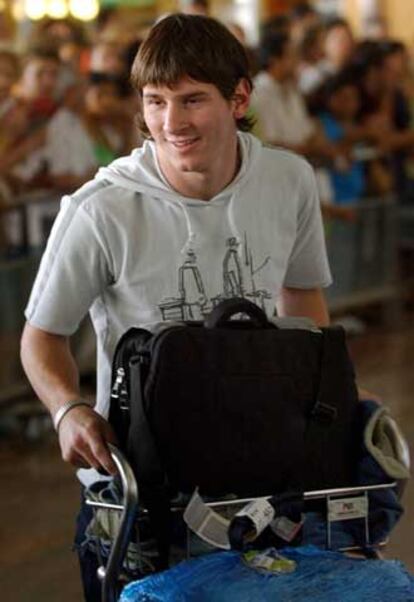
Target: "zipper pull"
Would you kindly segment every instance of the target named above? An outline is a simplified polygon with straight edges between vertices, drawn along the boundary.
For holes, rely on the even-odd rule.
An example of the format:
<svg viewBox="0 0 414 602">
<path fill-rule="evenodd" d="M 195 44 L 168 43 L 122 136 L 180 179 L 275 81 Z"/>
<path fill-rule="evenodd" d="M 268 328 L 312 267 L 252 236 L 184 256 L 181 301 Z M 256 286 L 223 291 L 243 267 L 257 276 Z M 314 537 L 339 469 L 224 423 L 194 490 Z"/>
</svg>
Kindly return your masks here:
<svg viewBox="0 0 414 602">
<path fill-rule="evenodd" d="M 117 399 L 118 401 L 119 408 L 123 410 L 129 410 L 128 393 L 126 387 L 126 376 L 124 368 L 120 367 L 117 369 L 115 381 L 112 388 L 111 395 L 111 399 Z"/>
<path fill-rule="evenodd" d="M 116 378 L 112 388 L 111 394 L 111 398 L 114 399 L 118 399 L 119 397 L 119 392 L 125 378 L 125 370 L 121 367 L 120 366 L 117 370 L 116 374 Z"/>
</svg>

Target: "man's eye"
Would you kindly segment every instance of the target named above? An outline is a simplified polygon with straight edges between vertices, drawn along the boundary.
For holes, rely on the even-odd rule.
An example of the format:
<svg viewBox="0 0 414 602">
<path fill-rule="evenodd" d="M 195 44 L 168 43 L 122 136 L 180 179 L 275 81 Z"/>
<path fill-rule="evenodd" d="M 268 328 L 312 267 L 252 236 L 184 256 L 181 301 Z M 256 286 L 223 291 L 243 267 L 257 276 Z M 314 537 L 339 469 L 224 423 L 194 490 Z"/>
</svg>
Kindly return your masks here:
<svg viewBox="0 0 414 602">
<path fill-rule="evenodd" d="M 147 105 L 150 106 L 157 107 L 162 105 L 162 101 L 159 99 L 147 99 L 146 102 Z"/>
<path fill-rule="evenodd" d="M 192 106 L 199 104 L 201 101 L 201 99 L 197 97 L 193 98 L 190 98 L 185 101 L 187 105 Z"/>
</svg>

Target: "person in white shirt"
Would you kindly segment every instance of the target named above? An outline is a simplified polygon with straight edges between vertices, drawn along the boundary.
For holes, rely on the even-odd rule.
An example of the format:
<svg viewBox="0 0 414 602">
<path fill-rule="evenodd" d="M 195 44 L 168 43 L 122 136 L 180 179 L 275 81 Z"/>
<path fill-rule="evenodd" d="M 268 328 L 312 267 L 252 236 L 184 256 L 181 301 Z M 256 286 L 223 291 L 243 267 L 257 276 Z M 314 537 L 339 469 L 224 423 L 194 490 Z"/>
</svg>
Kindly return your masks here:
<svg viewBox="0 0 414 602">
<path fill-rule="evenodd" d="M 27 322 L 22 339 L 22 361 L 32 385 L 55 419 L 63 458 L 74 465 L 116 471 L 106 444 L 115 440 L 107 418 L 112 355 L 118 339 L 129 327 L 161 320 L 165 306 L 175 299 L 178 309 L 190 310 L 195 318 L 205 315 L 217 295 L 225 299 L 229 288 L 223 277 L 223 262 L 231 253 L 247 251 L 255 268 L 253 284 L 249 265 L 242 268 L 248 271 L 239 292 L 262 291 L 260 301 L 270 317 L 276 305 L 279 315 L 306 315 L 322 326 L 329 320 L 322 288 L 331 282 L 325 247 L 321 217 L 313 170 L 305 160 L 287 151 L 266 148 L 248 132 L 252 124 L 246 116 L 252 87 L 245 50 L 225 26 L 208 17 L 175 14 L 158 21 L 140 47 L 132 69 L 132 80 L 141 98 L 140 127 L 148 139 L 141 148 L 101 169 L 95 178 L 72 195 L 64 198 L 61 211 L 54 225 L 26 311 Z M 98 380 L 97 403 L 94 409 L 81 398 L 78 372 L 69 348 L 69 339 L 89 310 L 97 336 L 98 354 Z M 192 286 L 179 287 L 179 275 L 190 262 L 203 286 L 198 300 Z M 99 586 L 89 584 L 84 571 L 86 600 L 100 600 Z"/>
<path fill-rule="evenodd" d="M 276 32 L 264 38 L 259 47 L 259 59 L 263 68 L 254 79 L 254 92 L 252 96 L 252 106 L 257 122 L 257 131 L 260 138 L 267 143 L 286 148 L 309 157 L 330 154 L 331 148 L 314 120 L 309 116 L 304 101 L 297 88 L 294 78 L 297 62 L 295 49 L 288 33 L 284 32 Z"/>
<path fill-rule="evenodd" d="M 65 105 L 56 112 L 47 127 L 45 154 L 51 187 L 63 190 L 74 190 L 93 177 L 99 167 L 106 165 L 131 148 L 131 131 L 132 121 L 121 113 L 121 103 L 120 80 L 104 73 L 90 73 L 85 81 L 73 87 Z"/>
<path fill-rule="evenodd" d="M 298 48 L 299 56 L 299 62 L 297 72 L 297 76 L 298 88 L 302 95 L 307 96 L 315 92 L 322 83 L 326 77 L 326 74 L 321 66 L 321 62 L 324 58 L 324 28 L 322 24 L 318 24 L 309 28 L 304 35 Z"/>
</svg>

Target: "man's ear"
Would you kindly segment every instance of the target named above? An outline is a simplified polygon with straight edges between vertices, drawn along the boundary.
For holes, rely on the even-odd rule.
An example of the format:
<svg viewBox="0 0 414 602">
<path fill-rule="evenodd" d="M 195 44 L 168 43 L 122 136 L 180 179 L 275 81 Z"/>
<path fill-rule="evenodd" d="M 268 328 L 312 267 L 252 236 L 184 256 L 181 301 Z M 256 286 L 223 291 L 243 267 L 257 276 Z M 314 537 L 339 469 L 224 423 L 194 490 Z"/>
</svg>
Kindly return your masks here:
<svg viewBox="0 0 414 602">
<path fill-rule="evenodd" d="M 234 108 L 234 116 L 236 119 L 240 119 L 244 117 L 249 107 L 250 102 L 251 90 L 251 86 L 246 78 L 242 78 L 238 83 L 233 94 L 232 100 Z"/>
</svg>

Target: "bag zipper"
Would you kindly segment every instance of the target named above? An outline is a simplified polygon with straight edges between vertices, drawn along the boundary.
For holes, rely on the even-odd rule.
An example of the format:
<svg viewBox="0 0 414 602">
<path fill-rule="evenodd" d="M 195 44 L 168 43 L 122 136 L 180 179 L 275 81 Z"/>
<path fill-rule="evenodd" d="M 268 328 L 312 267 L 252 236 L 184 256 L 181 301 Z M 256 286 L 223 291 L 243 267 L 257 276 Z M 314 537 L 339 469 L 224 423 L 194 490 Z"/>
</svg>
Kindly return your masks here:
<svg viewBox="0 0 414 602">
<path fill-rule="evenodd" d="M 133 345 L 128 345 L 129 341 L 134 342 L 138 333 L 145 333 L 150 339 L 151 333 L 142 329 L 133 327 L 122 336 L 117 345 L 114 356 L 112 372 L 112 386 L 110 394 L 111 402 L 114 401 L 120 410 L 129 412 L 129 385 L 127 372 L 125 368 L 131 357 L 137 354 L 137 351 Z M 120 353 L 120 349 L 123 349 L 123 353 Z"/>
<path fill-rule="evenodd" d="M 124 367 L 118 367 L 116 371 L 116 376 L 115 381 L 112 388 L 111 395 L 111 399 L 118 400 L 118 408 L 124 411 L 129 411 L 129 406 L 128 393 L 126 385 L 126 375 Z"/>
<path fill-rule="evenodd" d="M 144 365 L 149 365 L 154 346 L 166 334 L 175 328 L 184 326 L 185 322 L 170 322 L 164 328 L 155 334 L 142 328 L 133 327 L 124 334 L 119 341 L 114 356 L 112 385 L 110 397 L 116 402 L 119 409 L 125 412 L 130 412 L 129 387 L 129 378 L 125 367 L 132 357 L 137 357 L 139 362 Z M 125 347 L 128 341 L 134 342 L 137 335 L 145 333 L 147 336 L 146 341 L 144 337 L 140 349 Z M 119 353 L 119 348 L 124 348 L 124 353 Z"/>
</svg>

